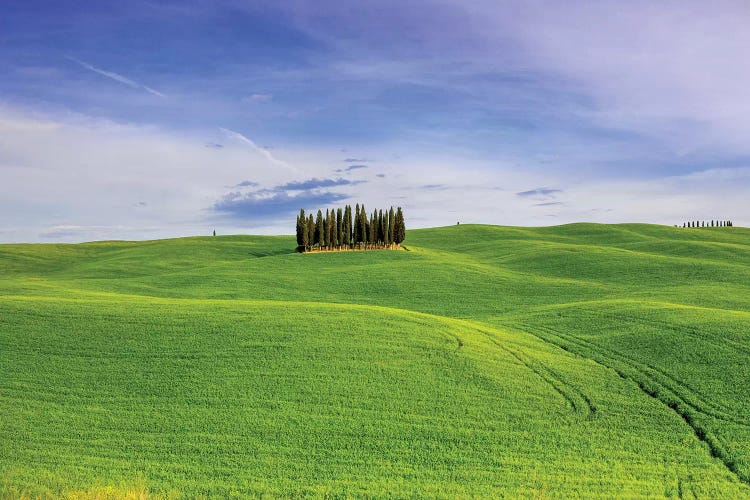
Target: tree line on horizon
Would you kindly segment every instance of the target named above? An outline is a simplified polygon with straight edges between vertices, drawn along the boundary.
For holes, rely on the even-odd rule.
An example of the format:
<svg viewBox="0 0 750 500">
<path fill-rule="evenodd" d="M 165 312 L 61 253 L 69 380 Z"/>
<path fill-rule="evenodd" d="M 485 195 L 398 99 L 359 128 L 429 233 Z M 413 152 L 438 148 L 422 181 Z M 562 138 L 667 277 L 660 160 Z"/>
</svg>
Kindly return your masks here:
<svg viewBox="0 0 750 500">
<path fill-rule="evenodd" d="M 733 224 L 731 220 L 711 220 L 710 222 L 704 221 L 692 221 L 684 222 L 682 228 L 692 228 L 715 227 L 733 227 Z"/>
<path fill-rule="evenodd" d="M 387 249 L 399 248 L 406 235 L 405 223 L 402 208 L 398 207 L 394 212 L 393 206 L 388 210 L 375 210 L 368 216 L 363 203 L 362 207 L 357 203 L 353 213 L 351 205 L 347 205 L 343 208 L 326 210 L 325 214 L 319 209 L 315 218 L 312 214 L 306 215 L 304 209 L 300 210 L 296 224 L 297 249 L 299 252 L 320 251 Z"/>
</svg>

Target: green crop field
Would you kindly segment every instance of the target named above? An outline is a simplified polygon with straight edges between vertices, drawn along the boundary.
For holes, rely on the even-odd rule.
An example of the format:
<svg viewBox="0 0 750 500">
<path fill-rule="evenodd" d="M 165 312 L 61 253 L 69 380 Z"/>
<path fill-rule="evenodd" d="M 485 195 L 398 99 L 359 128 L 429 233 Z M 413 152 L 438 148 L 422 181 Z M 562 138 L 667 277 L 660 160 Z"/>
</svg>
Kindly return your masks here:
<svg viewBox="0 0 750 500">
<path fill-rule="evenodd" d="M 432 497 L 681 497 L 750 498 L 750 230 L 739 228 L 684 229 L 659 226 L 574 224 L 543 229 L 468 225 L 409 231 L 404 250 L 296 254 L 294 238 L 241 236 L 67 245 L 0 245 L 0 496 L 85 498 L 233 496 Z"/>
</svg>

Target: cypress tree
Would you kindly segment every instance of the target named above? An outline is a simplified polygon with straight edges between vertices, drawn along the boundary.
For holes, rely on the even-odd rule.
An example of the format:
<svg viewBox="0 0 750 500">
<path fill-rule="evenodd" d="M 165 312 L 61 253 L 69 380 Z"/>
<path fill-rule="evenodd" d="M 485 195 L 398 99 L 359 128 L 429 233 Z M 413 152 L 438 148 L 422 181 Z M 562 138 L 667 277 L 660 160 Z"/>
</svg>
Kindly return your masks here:
<svg viewBox="0 0 750 500">
<path fill-rule="evenodd" d="M 366 245 L 369 232 L 368 227 L 366 210 L 364 204 L 360 207 L 359 216 L 359 234 L 357 235 L 357 239 L 360 246 L 364 245 L 366 249 Z"/>
<path fill-rule="evenodd" d="M 336 241 L 337 247 L 343 246 L 344 237 L 343 234 L 343 213 L 341 208 L 338 208 L 336 212 Z"/>
<path fill-rule="evenodd" d="M 330 236 L 329 219 L 329 212 L 327 209 L 323 221 L 323 232 L 324 230 L 323 245 L 327 250 L 330 244 L 329 234 Z"/>
<path fill-rule="evenodd" d="M 342 243 L 341 241 L 342 246 L 348 246 L 350 239 L 348 236 L 348 219 L 349 207 L 347 204 L 344 208 L 342 222 Z"/>
<path fill-rule="evenodd" d="M 361 241 L 361 217 L 359 205 L 357 202 L 355 209 L 355 214 L 353 224 L 353 245 L 356 247 Z"/>
<path fill-rule="evenodd" d="M 362 221 L 359 216 L 359 203 L 355 208 L 354 220 L 352 222 L 353 225 L 352 230 L 352 244 L 355 248 L 359 242 L 359 234 L 360 232 L 359 225 Z"/>
<path fill-rule="evenodd" d="M 308 232 L 307 242 L 308 248 L 311 249 L 314 244 L 315 234 L 315 224 L 314 219 L 312 214 L 310 214 L 307 223 L 307 234 Z"/>
<path fill-rule="evenodd" d="M 384 215 L 384 244 L 386 248 L 390 246 L 391 242 L 390 231 L 390 215 L 387 209 Z"/>
<path fill-rule="evenodd" d="M 405 239 L 405 234 L 406 232 L 405 223 L 401 207 L 398 207 L 394 219 L 394 244 L 395 242 L 398 248 L 401 244 Z"/>
<path fill-rule="evenodd" d="M 344 226 L 345 240 L 347 246 L 351 247 L 352 237 L 352 214 L 350 205 L 346 205 L 345 210 L 345 222 Z"/>
<path fill-rule="evenodd" d="M 296 232 L 298 249 L 304 251 L 307 245 L 306 241 L 307 239 L 307 229 L 306 227 L 307 219 L 305 215 L 304 209 L 301 209 L 298 217 L 297 218 Z"/>
<path fill-rule="evenodd" d="M 384 244 L 385 240 L 385 225 L 382 208 L 380 209 L 377 216 L 378 220 L 377 226 L 378 232 L 377 241 L 378 239 L 378 245 Z"/>
<path fill-rule="evenodd" d="M 370 219 L 368 225 L 368 241 L 371 247 L 374 244 L 377 237 L 376 215 L 377 211 L 376 210 L 370 215 Z"/>
<path fill-rule="evenodd" d="M 303 252 L 307 250 L 309 243 L 309 235 L 307 227 L 307 219 L 303 212 L 301 216 L 302 226 L 302 242 L 301 247 Z"/>
<path fill-rule="evenodd" d="M 335 210 L 331 209 L 328 222 L 328 243 L 329 249 L 334 249 L 337 243 L 336 238 L 336 223 Z"/>
<path fill-rule="evenodd" d="M 323 222 L 323 218 L 322 211 L 318 210 L 316 218 L 315 229 L 316 227 L 316 233 L 315 242 L 318 246 L 319 251 L 325 243 L 325 234 Z"/>
<path fill-rule="evenodd" d="M 392 245 L 394 241 L 394 234 L 395 216 L 394 211 L 392 205 L 389 210 L 388 219 L 388 245 Z"/>
<path fill-rule="evenodd" d="M 302 239 L 301 232 L 301 226 L 300 217 L 301 216 L 297 215 L 296 220 L 296 235 L 297 247 L 299 250 L 300 243 Z"/>
</svg>

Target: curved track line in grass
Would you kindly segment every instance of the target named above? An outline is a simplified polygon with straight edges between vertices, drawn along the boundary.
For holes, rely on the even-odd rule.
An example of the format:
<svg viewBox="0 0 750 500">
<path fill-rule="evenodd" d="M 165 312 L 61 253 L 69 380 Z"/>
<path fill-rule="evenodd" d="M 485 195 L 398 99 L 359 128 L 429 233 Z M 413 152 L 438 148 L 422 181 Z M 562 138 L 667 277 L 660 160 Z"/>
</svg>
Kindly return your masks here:
<svg viewBox="0 0 750 500">
<path fill-rule="evenodd" d="M 714 401 L 709 400 L 701 393 L 664 370 L 644 362 L 639 361 L 628 355 L 615 350 L 606 348 L 591 341 L 555 330 L 549 327 L 524 325 L 528 329 L 535 329 L 561 338 L 573 344 L 577 344 L 602 356 L 606 359 L 611 359 L 622 363 L 642 375 L 646 376 L 650 381 L 662 386 L 683 402 L 699 412 L 717 419 L 733 423 L 745 427 L 750 427 L 750 421 L 734 414 L 734 410 Z"/>
<path fill-rule="evenodd" d="M 684 399 L 684 397 L 659 381 L 649 380 L 648 374 L 640 370 L 635 365 L 621 360 L 617 362 L 623 363 L 638 374 L 646 377 L 646 381 L 619 368 L 611 365 L 611 361 L 618 361 L 609 359 L 594 347 L 589 347 L 589 349 L 605 359 L 589 358 L 580 353 L 576 353 L 585 358 L 591 359 L 613 370 L 623 379 L 635 383 L 645 394 L 662 403 L 672 410 L 691 428 L 698 439 L 707 445 L 711 456 L 721 461 L 730 472 L 741 482 L 750 485 L 750 476 L 741 473 L 735 459 L 725 448 L 717 436 L 707 429 L 697 421 L 693 411 L 724 420 L 728 420 L 694 405 Z M 550 329 L 548 335 L 557 336 L 575 346 L 576 342 L 565 335 Z M 545 331 L 543 327 L 523 325 L 529 333 L 543 340 L 543 337 L 533 333 L 533 329 Z M 550 339 L 550 343 L 566 350 L 571 350 L 568 346 L 557 343 Z M 659 390 L 660 386 L 665 387 L 670 394 L 665 394 Z M 748 427 L 746 422 L 735 422 L 732 418 L 731 422 Z M 614 352 L 611 353 L 618 357 L 625 357 Z M 651 384 L 657 385 L 655 389 Z"/>
<path fill-rule="evenodd" d="M 519 352 L 504 346 L 485 332 L 480 332 L 485 334 L 489 340 L 499 348 L 509 353 L 551 387 L 566 400 L 571 407 L 573 412 L 588 420 L 593 419 L 596 409 L 588 397 L 577 391 L 571 385 L 566 383 L 561 377 L 552 370 L 546 367 L 537 360 L 528 355 L 523 355 Z M 584 401 L 577 401 L 576 394 Z"/>
</svg>

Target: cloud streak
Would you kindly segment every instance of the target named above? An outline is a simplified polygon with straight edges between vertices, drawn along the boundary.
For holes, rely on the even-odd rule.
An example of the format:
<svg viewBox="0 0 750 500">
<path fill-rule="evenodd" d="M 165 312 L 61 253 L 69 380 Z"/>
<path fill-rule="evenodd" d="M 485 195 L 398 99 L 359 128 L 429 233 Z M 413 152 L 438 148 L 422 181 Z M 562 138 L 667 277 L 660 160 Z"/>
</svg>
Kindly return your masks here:
<svg viewBox="0 0 750 500">
<path fill-rule="evenodd" d="M 293 181 L 277 187 L 274 189 L 279 190 L 308 190 L 333 187 L 339 186 L 354 185 L 363 183 L 366 181 L 353 181 L 345 179 L 323 179 L 314 178 L 302 181 Z"/>
<path fill-rule="evenodd" d="M 542 187 L 516 193 L 517 196 L 522 197 L 550 197 L 562 192 L 562 190 Z"/>
<path fill-rule="evenodd" d="M 81 60 L 67 55 L 66 58 L 93 72 L 133 88 L 143 90 L 161 98 L 166 98 L 166 95 L 146 85 L 137 82 L 117 73 L 101 69 Z"/>
<path fill-rule="evenodd" d="M 300 172 L 297 168 L 286 162 L 278 159 L 267 149 L 256 144 L 253 140 L 238 132 L 226 128 L 220 127 L 219 130 L 226 135 L 237 140 L 238 141 L 249 146 L 253 150 L 260 154 L 270 162 L 274 164 L 285 168 L 295 172 Z"/>
</svg>

